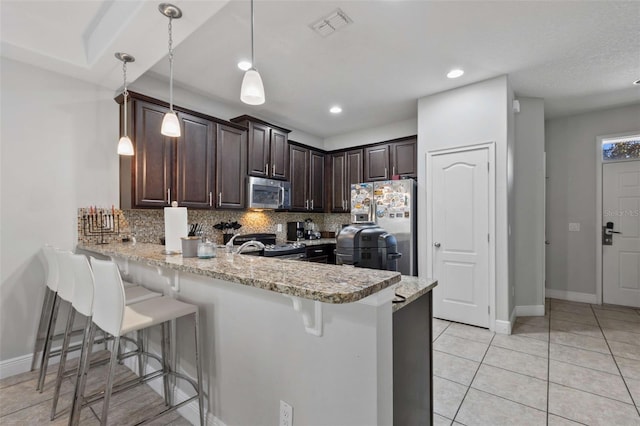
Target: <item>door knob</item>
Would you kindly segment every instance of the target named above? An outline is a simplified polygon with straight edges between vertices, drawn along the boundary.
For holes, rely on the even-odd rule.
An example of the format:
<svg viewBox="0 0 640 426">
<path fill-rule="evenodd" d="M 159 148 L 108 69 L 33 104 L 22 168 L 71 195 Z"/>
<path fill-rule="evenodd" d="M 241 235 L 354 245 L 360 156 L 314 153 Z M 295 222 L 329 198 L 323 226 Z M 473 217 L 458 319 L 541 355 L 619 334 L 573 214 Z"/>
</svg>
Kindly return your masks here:
<svg viewBox="0 0 640 426">
<path fill-rule="evenodd" d="M 439 242 L 435 242 L 433 245 L 437 248 L 440 248 L 441 244 Z"/>
</svg>

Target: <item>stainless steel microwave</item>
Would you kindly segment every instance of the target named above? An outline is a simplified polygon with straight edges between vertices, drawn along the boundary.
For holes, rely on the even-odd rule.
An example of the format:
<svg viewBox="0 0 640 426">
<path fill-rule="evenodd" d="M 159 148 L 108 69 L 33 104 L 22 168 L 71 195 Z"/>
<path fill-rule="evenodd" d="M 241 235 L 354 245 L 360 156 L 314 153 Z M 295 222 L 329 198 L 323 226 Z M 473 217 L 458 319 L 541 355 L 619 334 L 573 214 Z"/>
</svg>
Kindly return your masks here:
<svg viewBox="0 0 640 426">
<path fill-rule="evenodd" d="M 248 208 L 253 209 L 290 209 L 291 197 L 290 183 L 271 179 L 252 177 L 248 177 L 247 184 L 248 204 Z"/>
</svg>

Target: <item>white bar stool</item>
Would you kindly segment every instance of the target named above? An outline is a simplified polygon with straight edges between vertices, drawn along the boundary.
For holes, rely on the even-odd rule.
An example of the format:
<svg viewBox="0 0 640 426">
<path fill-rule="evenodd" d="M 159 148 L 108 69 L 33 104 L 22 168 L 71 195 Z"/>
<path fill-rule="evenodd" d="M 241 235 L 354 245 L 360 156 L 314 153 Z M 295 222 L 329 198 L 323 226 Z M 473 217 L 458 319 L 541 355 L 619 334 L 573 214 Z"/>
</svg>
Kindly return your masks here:
<svg viewBox="0 0 640 426">
<path fill-rule="evenodd" d="M 50 325 L 57 293 L 58 281 L 57 260 L 56 262 L 53 246 L 45 245 L 41 250 L 41 259 L 45 268 L 45 295 L 41 312 L 41 315 L 36 335 L 36 340 L 34 344 L 34 348 L 31 367 L 32 372 L 36 367 L 38 357 L 38 353 L 44 350 L 45 342 L 49 340 Z M 45 359 L 45 355 L 43 351 L 41 363 Z"/>
<path fill-rule="evenodd" d="M 65 262 L 63 268 L 61 264 L 64 258 L 73 253 L 51 248 L 51 251 L 45 251 L 45 256 L 47 259 L 47 263 L 55 272 L 55 280 L 51 280 L 57 287 L 49 323 L 48 327 L 47 338 L 44 343 L 44 347 L 39 374 L 38 381 L 37 390 L 43 393 L 48 366 L 48 362 L 49 358 L 62 352 L 60 351 L 51 351 L 60 303 L 64 302 L 70 305 L 69 312 L 67 318 L 67 328 L 63 336 L 66 339 L 67 334 L 71 334 L 72 329 L 68 327 L 73 325 L 74 310 L 72 306 L 73 291 L 75 280 L 74 273 L 70 266 Z M 127 304 L 139 303 L 139 302 L 162 296 L 162 294 L 147 289 L 141 286 L 132 284 L 127 287 L 125 293 L 125 299 Z M 80 346 L 75 346 L 70 350 L 75 350 L 80 349 Z"/>
<path fill-rule="evenodd" d="M 88 341 L 91 341 L 97 327 L 113 336 L 114 340 L 105 387 L 103 395 L 84 397 L 84 388 L 89 365 L 88 361 L 92 345 L 84 345 L 71 416 L 70 425 L 78 425 L 82 406 L 104 398 L 100 425 L 107 425 L 109 402 L 113 392 L 119 392 L 158 377 L 163 376 L 165 403 L 169 408 L 146 419 L 143 423 L 150 422 L 165 414 L 189 403 L 197 398 L 199 403 L 200 424 L 204 426 L 204 396 L 202 386 L 202 368 L 201 364 L 198 307 L 164 296 L 129 305 L 125 304 L 123 283 L 116 263 L 91 258 L 91 262 L 95 284 L 94 300 L 101 303 L 94 303 L 93 322 L 89 332 Z M 162 325 L 162 369 L 115 386 L 113 382 L 120 340 L 125 334 L 145 329 L 156 325 Z M 169 370 L 169 340 L 168 325 L 170 321 L 190 315 L 194 315 L 195 325 L 195 356 L 197 380 L 195 382 L 189 377 Z M 169 383 L 168 378 L 169 373 L 184 379 L 194 387 L 197 394 L 177 404 L 170 407 Z"/>
</svg>

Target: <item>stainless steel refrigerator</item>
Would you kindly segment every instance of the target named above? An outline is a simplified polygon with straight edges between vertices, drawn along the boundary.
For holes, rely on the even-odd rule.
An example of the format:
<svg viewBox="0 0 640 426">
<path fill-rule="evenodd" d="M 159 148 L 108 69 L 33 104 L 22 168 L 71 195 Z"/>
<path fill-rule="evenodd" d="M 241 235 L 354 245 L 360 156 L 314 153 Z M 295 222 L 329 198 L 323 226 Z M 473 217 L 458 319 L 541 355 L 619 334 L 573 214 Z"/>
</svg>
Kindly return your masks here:
<svg viewBox="0 0 640 426">
<path fill-rule="evenodd" d="M 398 270 L 404 275 L 410 275 L 417 276 L 417 223 L 416 210 L 417 200 L 415 195 L 416 191 L 416 182 L 411 179 L 405 179 L 353 184 L 351 186 L 351 224 L 375 223 L 396 237 L 398 246 L 398 252 L 402 253 L 402 257 L 398 261 Z"/>
</svg>

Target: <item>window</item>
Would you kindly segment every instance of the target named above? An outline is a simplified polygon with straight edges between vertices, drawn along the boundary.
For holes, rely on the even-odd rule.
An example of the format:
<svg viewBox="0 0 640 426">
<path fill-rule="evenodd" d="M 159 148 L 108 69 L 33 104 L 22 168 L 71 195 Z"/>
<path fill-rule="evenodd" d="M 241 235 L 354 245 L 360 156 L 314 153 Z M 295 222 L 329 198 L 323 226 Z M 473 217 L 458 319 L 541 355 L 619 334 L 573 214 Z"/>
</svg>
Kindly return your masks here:
<svg viewBox="0 0 640 426">
<path fill-rule="evenodd" d="M 636 135 L 628 137 L 608 139 L 603 140 L 602 149 L 604 162 L 611 161 L 636 160 L 640 159 L 640 135 Z"/>
</svg>

